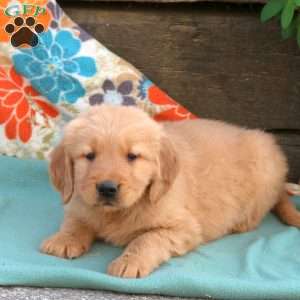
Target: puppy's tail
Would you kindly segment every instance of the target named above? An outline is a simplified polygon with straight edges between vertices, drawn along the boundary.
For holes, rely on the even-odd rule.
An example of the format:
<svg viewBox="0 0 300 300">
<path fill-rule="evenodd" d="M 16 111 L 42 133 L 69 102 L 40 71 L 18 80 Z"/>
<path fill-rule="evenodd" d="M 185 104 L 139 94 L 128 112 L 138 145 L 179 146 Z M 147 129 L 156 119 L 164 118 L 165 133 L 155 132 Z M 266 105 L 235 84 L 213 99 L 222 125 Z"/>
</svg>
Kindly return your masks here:
<svg viewBox="0 0 300 300">
<path fill-rule="evenodd" d="M 291 201 L 287 192 L 284 192 L 284 193 L 280 200 L 275 206 L 272 211 L 278 216 L 280 220 L 288 225 L 298 227 L 300 228 L 300 210 L 299 212 L 292 201 Z"/>
</svg>

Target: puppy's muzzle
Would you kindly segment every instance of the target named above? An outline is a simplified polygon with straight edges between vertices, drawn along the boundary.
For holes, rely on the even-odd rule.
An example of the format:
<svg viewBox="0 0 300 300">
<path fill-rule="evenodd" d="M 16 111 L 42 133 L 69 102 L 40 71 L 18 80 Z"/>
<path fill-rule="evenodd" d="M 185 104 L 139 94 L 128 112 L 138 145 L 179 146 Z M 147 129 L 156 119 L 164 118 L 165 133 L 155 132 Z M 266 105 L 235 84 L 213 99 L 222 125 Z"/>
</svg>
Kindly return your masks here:
<svg viewBox="0 0 300 300">
<path fill-rule="evenodd" d="M 98 183 L 96 186 L 97 191 L 99 195 L 104 201 L 106 205 L 112 204 L 113 201 L 115 201 L 118 191 L 118 186 L 115 182 L 108 180 Z"/>
</svg>

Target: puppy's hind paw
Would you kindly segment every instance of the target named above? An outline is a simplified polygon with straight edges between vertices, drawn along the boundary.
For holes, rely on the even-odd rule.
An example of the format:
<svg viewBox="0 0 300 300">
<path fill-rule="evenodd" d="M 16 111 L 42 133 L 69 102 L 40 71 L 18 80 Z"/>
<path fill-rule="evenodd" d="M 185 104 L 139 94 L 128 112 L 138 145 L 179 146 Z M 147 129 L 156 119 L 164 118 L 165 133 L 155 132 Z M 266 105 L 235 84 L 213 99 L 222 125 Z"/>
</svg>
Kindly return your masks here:
<svg viewBox="0 0 300 300">
<path fill-rule="evenodd" d="M 73 237 L 66 234 L 61 233 L 57 233 L 46 240 L 41 244 L 40 250 L 45 253 L 51 255 L 59 257 L 73 259 L 71 258 L 76 258 L 87 252 L 89 247 L 88 246 L 83 244 L 79 241 L 77 240 Z"/>
</svg>

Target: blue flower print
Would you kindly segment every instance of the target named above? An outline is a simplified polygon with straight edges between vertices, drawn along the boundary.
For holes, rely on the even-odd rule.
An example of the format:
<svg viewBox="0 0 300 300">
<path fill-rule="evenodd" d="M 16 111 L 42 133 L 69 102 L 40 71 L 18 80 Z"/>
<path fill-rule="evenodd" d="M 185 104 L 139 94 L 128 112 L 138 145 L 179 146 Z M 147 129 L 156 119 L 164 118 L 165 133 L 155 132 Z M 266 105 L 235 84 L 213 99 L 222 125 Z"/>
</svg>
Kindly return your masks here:
<svg viewBox="0 0 300 300">
<path fill-rule="evenodd" d="M 149 87 L 153 85 L 153 84 L 149 79 L 144 76 L 140 79 L 138 87 L 139 92 L 138 96 L 142 99 L 144 100 L 147 96 L 148 95 L 148 91 Z"/>
<path fill-rule="evenodd" d="M 60 31 L 56 34 L 50 30 L 39 36 L 39 45 L 30 49 L 20 49 L 19 53 L 13 56 L 13 60 L 16 70 L 30 80 L 32 85 L 42 94 L 52 102 L 65 101 L 72 103 L 76 102 L 79 98 L 85 95 L 85 90 L 78 79 L 78 76 L 89 77 L 93 76 L 96 72 L 96 66 L 93 58 L 85 56 L 77 56 L 81 46 L 81 41 L 77 38 L 73 36 L 71 32 L 64 30 Z"/>
</svg>

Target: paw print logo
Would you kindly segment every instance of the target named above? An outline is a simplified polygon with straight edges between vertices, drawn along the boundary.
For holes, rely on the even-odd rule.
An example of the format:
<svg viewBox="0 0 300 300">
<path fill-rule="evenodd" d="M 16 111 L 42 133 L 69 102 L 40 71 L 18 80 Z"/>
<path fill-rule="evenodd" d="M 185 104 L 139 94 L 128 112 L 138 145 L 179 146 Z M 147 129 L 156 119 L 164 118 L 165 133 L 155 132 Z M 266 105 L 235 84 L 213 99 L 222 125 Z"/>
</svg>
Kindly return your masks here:
<svg viewBox="0 0 300 300">
<path fill-rule="evenodd" d="M 10 36 L 11 34 L 11 42 L 12 46 L 17 47 L 24 45 L 27 46 L 35 47 L 38 43 L 38 34 L 44 32 L 45 29 L 43 25 L 39 23 L 36 23 L 36 20 L 32 17 L 31 16 L 24 19 L 21 17 L 16 17 L 13 22 L 13 23 L 14 24 L 10 23 L 5 26 L 5 30 Z"/>
</svg>

